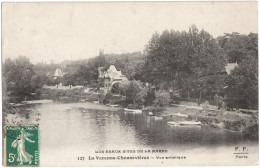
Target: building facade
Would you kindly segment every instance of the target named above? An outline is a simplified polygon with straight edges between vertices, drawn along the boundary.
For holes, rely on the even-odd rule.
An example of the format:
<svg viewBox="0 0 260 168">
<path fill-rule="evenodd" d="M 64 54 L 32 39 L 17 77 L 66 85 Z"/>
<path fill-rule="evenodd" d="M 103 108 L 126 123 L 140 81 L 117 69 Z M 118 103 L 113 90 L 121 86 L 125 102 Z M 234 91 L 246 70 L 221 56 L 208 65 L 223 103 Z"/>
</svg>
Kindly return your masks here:
<svg viewBox="0 0 260 168">
<path fill-rule="evenodd" d="M 121 71 L 116 69 L 117 68 L 113 65 L 109 65 L 111 66 L 106 70 L 105 71 L 105 67 L 99 67 L 98 70 L 99 75 L 99 79 L 103 79 L 104 81 L 104 89 L 106 93 L 109 89 L 110 91 L 112 87 L 115 83 L 120 83 L 125 80 L 128 80 L 125 75 L 123 75 Z"/>
</svg>

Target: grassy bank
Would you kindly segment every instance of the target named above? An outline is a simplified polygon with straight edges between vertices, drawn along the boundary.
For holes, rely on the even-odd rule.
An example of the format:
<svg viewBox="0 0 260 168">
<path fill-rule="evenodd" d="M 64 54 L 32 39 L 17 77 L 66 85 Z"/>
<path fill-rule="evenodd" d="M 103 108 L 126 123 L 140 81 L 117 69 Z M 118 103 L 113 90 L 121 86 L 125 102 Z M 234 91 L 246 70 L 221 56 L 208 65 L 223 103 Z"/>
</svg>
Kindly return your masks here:
<svg viewBox="0 0 260 168">
<path fill-rule="evenodd" d="M 186 108 L 182 106 L 169 106 L 171 107 L 166 107 L 166 108 L 160 115 L 170 121 L 175 121 L 194 120 L 201 121 L 202 124 L 206 124 L 219 129 L 224 129 L 232 131 L 239 131 L 248 135 L 249 138 L 258 138 L 258 116 L 253 114 L 246 114 L 240 113 L 237 111 L 228 111 L 214 110 L 210 110 L 194 108 Z M 189 117 L 184 117 L 176 116 L 177 113 L 185 114 Z"/>
<path fill-rule="evenodd" d="M 200 121 L 205 124 L 207 124 L 211 126 L 216 128 L 225 129 L 233 131 L 240 131 L 244 133 L 248 133 L 248 134 L 253 137 L 251 138 L 258 137 L 258 116 L 256 116 L 252 114 L 246 114 L 240 113 L 236 111 L 207 111 L 203 110 L 198 113 L 197 113 L 195 117 Z"/>
</svg>

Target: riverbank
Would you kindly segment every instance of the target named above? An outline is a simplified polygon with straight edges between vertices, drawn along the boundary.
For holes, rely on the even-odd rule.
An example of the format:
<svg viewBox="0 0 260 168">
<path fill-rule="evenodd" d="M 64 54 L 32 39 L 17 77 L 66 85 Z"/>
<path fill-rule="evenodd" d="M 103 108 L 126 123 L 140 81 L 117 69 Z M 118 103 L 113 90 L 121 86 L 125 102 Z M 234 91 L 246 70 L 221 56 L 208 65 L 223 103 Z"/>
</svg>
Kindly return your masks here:
<svg viewBox="0 0 260 168">
<path fill-rule="evenodd" d="M 252 114 L 244 114 L 238 111 L 229 111 L 212 109 L 194 108 L 187 106 L 174 105 L 172 106 L 166 107 L 166 110 L 161 113 L 160 115 L 167 119 L 169 121 L 187 121 L 192 120 L 199 121 L 203 124 L 205 124 L 218 129 L 223 129 L 231 131 L 238 131 L 247 134 L 249 138 L 258 138 L 258 113 Z M 182 114 L 183 116 L 179 115 Z"/>
<path fill-rule="evenodd" d="M 172 153 L 180 153 L 187 152 L 187 156 L 191 157 L 190 152 L 195 155 L 197 153 L 203 151 L 205 155 L 215 157 L 214 151 L 225 149 L 223 153 L 234 153 L 234 146 L 246 146 L 250 151 L 250 158 L 257 147 L 257 140 L 247 140 L 241 132 L 236 132 L 224 131 L 207 126 L 195 127 L 176 127 L 168 125 L 165 119 L 154 116 L 145 116 L 145 114 L 127 112 L 123 112 L 123 108 L 116 108 L 94 103 L 84 102 L 77 103 L 55 103 L 36 105 L 35 108 L 25 113 L 7 116 L 5 123 L 13 125 L 24 124 L 39 124 L 39 128 L 41 147 L 41 159 L 47 161 L 51 160 L 54 165 L 55 161 L 48 155 L 51 153 L 59 153 L 62 151 L 67 160 L 74 156 L 70 155 L 71 148 L 79 150 L 83 154 L 87 151 L 95 151 L 95 149 L 101 148 L 105 150 L 129 148 L 132 149 L 166 149 Z M 68 145 L 70 148 L 63 148 Z M 116 111 L 111 112 L 112 108 Z M 91 155 L 91 152 L 87 154 Z"/>
<path fill-rule="evenodd" d="M 199 106 L 191 102 L 180 102 L 180 104 L 166 106 L 162 108 L 148 107 L 146 111 L 148 115 L 155 115 L 163 118 L 166 122 L 171 121 L 177 122 L 182 121 L 199 121 L 203 124 L 205 124 L 218 129 L 223 129 L 231 131 L 237 131 L 242 132 L 253 138 L 258 138 L 258 113 L 252 114 L 244 114 L 238 111 L 233 111 L 217 110 L 217 108 L 212 106 L 208 108 L 203 108 L 203 106 Z M 42 98 L 52 98 L 53 102 L 64 104 L 69 103 L 82 104 L 82 109 L 86 108 L 90 109 L 107 110 L 112 111 L 116 111 L 120 110 L 120 108 L 107 106 L 103 104 L 105 99 L 111 98 L 111 96 L 109 97 L 100 96 L 100 94 L 96 94 L 84 93 L 82 89 L 76 89 L 65 91 L 60 91 L 54 92 L 49 89 L 47 89 L 42 92 Z M 28 104 L 36 104 L 40 102 L 49 102 L 50 100 L 36 100 L 32 101 L 27 101 L 22 104 L 14 104 L 12 108 L 4 108 L 4 111 L 9 111 L 6 113 L 11 113 L 13 114 L 18 111 L 20 111 L 20 107 L 21 108 L 26 111 Z M 114 101 L 109 102 L 112 104 L 120 104 L 122 108 L 126 107 L 119 103 L 119 101 L 115 102 L 120 98 L 113 98 Z M 100 103 L 94 103 L 92 102 L 98 99 Z M 26 107 L 21 107 L 26 105 Z"/>
</svg>

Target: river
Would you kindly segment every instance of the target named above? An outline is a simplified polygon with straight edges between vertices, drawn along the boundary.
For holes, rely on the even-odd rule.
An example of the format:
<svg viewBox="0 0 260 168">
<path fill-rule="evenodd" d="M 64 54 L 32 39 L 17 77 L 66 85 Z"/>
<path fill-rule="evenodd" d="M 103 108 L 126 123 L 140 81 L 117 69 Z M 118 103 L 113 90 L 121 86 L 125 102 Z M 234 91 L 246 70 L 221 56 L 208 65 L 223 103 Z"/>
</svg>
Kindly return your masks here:
<svg viewBox="0 0 260 168">
<path fill-rule="evenodd" d="M 89 103 L 53 104 L 49 104 L 39 105 L 34 108 L 27 109 L 24 113 L 8 114 L 5 118 L 5 123 L 15 122 L 19 122 L 23 124 L 39 124 L 39 136 L 40 160 L 41 166 L 84 166 L 94 164 L 98 166 L 109 165 L 114 165 L 111 161 L 100 162 L 78 161 L 77 158 L 81 156 L 87 158 L 92 155 L 100 155 L 105 156 L 105 154 L 98 154 L 94 151 L 117 150 L 167 150 L 167 154 L 185 156 L 191 160 L 185 162 L 177 161 L 173 164 L 182 165 L 207 165 L 211 163 L 218 165 L 229 165 L 229 160 L 224 157 L 234 159 L 234 164 L 245 163 L 250 160 L 236 160 L 233 153 L 236 146 L 247 146 L 250 151 L 250 158 L 252 162 L 256 162 L 258 155 L 257 149 L 258 145 L 256 141 L 249 141 L 241 132 L 233 132 L 212 128 L 206 125 L 199 127 L 176 127 L 168 125 L 162 117 L 148 116 L 142 113 L 138 113 L 124 112 L 121 108 L 109 107 L 98 104 Z M 135 162 L 143 166 L 167 164 L 167 162 L 163 163 L 148 163 L 144 162 Z M 214 163 L 218 157 L 222 157 L 223 161 Z M 203 158 L 198 163 L 198 158 Z"/>
</svg>

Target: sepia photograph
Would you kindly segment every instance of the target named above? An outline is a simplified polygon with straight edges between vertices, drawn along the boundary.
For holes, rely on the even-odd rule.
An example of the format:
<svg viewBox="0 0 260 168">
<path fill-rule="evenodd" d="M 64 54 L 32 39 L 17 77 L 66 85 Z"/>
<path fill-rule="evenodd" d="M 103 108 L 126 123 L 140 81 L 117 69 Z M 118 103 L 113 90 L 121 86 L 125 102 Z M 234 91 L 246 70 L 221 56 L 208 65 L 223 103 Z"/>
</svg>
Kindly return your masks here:
<svg viewBox="0 0 260 168">
<path fill-rule="evenodd" d="M 2 6 L 1 31 L 2 103 L 2 166 L 13 167 L 86 167 L 99 166 L 103 167 L 120 166 L 142 167 L 167 166 L 259 166 L 259 140 L 258 57 L 258 1 L 236 1 L 220 2 L 214 1 L 192 2 L 171 2 L 3 2 Z"/>
</svg>

